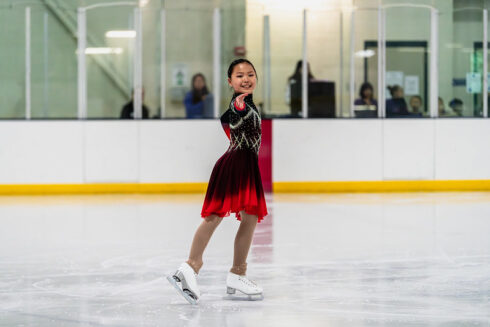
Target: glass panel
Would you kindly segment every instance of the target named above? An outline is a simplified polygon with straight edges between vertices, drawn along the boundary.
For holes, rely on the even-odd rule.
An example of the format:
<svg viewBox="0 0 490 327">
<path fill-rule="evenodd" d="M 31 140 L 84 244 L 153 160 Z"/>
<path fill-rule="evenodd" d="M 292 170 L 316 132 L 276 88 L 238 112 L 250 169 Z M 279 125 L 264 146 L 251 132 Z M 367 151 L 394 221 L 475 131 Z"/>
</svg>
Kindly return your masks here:
<svg viewBox="0 0 490 327">
<path fill-rule="evenodd" d="M 341 42 L 340 27 L 342 23 L 342 17 L 339 11 L 311 10 L 307 12 L 307 33 L 308 59 L 310 67 L 311 78 L 308 84 L 308 117 L 313 118 L 326 117 L 333 118 L 340 110 L 342 102 L 341 97 L 342 86 L 340 87 L 342 78 L 341 61 L 341 52 L 342 47 Z"/>
<path fill-rule="evenodd" d="M 87 12 L 87 60 L 87 118 L 117 118 L 122 117 L 133 118 L 132 101 L 134 44 L 135 38 L 133 7 L 125 6 L 114 6 L 92 9 Z M 143 113 L 143 117 L 147 117 L 149 113 Z"/>
<path fill-rule="evenodd" d="M 52 11 L 46 11 L 44 6 L 32 6 L 31 11 L 31 107 L 32 118 L 42 119 L 55 118 L 77 118 L 77 62 L 76 51 L 77 45 L 76 40 L 68 30 L 65 22 L 56 18 L 52 12 L 64 14 L 76 18 L 76 8 L 52 7 Z"/>
<path fill-rule="evenodd" d="M 261 58 L 262 50 L 262 21 L 259 16 L 252 26 L 252 30 L 247 34 L 248 40 L 253 43 L 247 43 L 249 47 L 245 48 L 245 34 L 246 24 L 246 15 L 245 2 L 242 6 L 229 2 L 222 2 L 221 39 L 222 50 L 221 53 L 221 89 L 220 110 L 222 114 L 227 109 L 233 94 L 233 89 L 229 87 L 227 80 L 227 71 L 230 63 L 237 58 L 244 57 L 248 58 L 253 64 L 257 72 L 258 78 L 258 82 L 254 91 L 254 102 L 258 107 L 263 109 L 262 88 L 264 81 L 264 76 L 262 64 L 257 57 Z M 257 11 L 250 14 L 257 15 Z"/>
<path fill-rule="evenodd" d="M 178 9 L 167 9 L 166 38 L 166 68 L 167 72 L 166 81 L 166 101 L 165 116 L 169 118 L 201 118 L 205 116 L 213 115 L 213 15 L 213 9 Z M 192 76 L 200 72 L 204 78 L 204 83 L 208 91 L 202 91 L 194 100 L 191 91 Z M 186 106 L 184 103 L 187 95 Z"/>
<path fill-rule="evenodd" d="M 301 69 L 296 67 L 301 67 L 300 62 L 302 58 L 303 12 L 300 10 L 282 10 L 278 8 L 268 13 L 270 17 L 270 37 L 271 65 L 270 69 L 271 73 L 271 114 L 276 116 L 295 117 L 299 117 L 302 115 L 301 108 Z"/>
<path fill-rule="evenodd" d="M 396 7 L 386 9 L 386 73 L 385 77 L 387 89 L 386 94 L 386 118 L 395 117 L 399 118 L 408 117 L 429 117 L 429 105 L 429 53 L 430 31 L 430 10 L 426 8 Z M 414 21 L 419 22 L 414 25 Z"/>
<path fill-rule="evenodd" d="M 363 9 L 355 10 L 354 17 L 354 91 L 353 104 L 354 117 L 359 118 L 373 118 L 378 117 L 378 62 L 378 10 Z M 351 113 L 349 111 L 350 107 L 346 105 L 342 113 L 344 117 L 349 117 Z"/>
<path fill-rule="evenodd" d="M 482 87 L 483 83 L 483 52 L 482 47 L 483 31 L 482 10 L 476 9 L 456 9 L 453 11 L 441 12 L 439 25 L 441 29 L 442 37 L 440 41 L 439 60 L 439 89 L 441 97 L 439 101 L 439 117 L 455 117 L 468 116 L 481 117 L 483 109 Z M 452 23 L 452 33 L 446 35 L 442 27 Z"/>
<path fill-rule="evenodd" d="M 150 1 L 142 8 L 143 34 L 142 46 L 143 50 L 143 67 L 142 72 L 143 76 L 144 96 L 143 103 L 149 113 L 149 118 L 155 119 L 160 118 L 160 113 L 161 109 L 160 100 L 161 52 L 161 12 L 162 6 L 160 1 Z"/>
<path fill-rule="evenodd" d="M 25 118 L 25 11 L 24 7 L 0 5 L 0 43 L 2 46 L 0 48 L 0 118 L 6 119 L 21 118 Z"/>
</svg>

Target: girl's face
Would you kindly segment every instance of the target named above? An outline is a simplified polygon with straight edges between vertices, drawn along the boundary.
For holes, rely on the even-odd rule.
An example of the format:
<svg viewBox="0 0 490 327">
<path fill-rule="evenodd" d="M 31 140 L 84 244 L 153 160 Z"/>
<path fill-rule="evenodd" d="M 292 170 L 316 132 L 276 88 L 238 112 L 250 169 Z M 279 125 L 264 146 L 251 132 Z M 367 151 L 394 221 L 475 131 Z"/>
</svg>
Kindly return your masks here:
<svg viewBox="0 0 490 327">
<path fill-rule="evenodd" d="M 248 94 L 252 93 L 255 88 L 256 84 L 256 74 L 253 68 L 250 64 L 246 63 L 240 63 L 234 67 L 231 76 L 228 80 L 229 85 L 233 88 L 236 93 L 248 93 Z"/>
</svg>

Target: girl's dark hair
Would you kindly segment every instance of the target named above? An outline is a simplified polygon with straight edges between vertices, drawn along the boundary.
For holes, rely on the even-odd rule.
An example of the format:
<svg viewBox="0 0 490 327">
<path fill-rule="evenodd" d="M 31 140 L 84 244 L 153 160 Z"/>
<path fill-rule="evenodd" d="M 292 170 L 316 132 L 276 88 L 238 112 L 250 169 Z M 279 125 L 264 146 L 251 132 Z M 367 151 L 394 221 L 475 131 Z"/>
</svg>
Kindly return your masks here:
<svg viewBox="0 0 490 327">
<path fill-rule="evenodd" d="M 361 99 L 364 99 L 364 92 L 368 89 L 370 89 L 372 93 L 372 98 L 374 98 L 374 92 L 372 84 L 368 82 L 364 82 L 361 86 L 359 94 Z"/>
<path fill-rule="evenodd" d="M 192 96 L 192 103 L 195 104 L 201 101 L 202 101 L 202 96 L 205 95 L 209 94 L 209 92 L 206 85 L 206 80 L 203 74 L 201 73 L 196 73 L 192 78 L 191 84 Z M 195 81 L 198 76 L 202 78 L 204 83 L 204 87 L 200 90 L 196 89 L 194 86 Z"/>
<path fill-rule="evenodd" d="M 396 85 L 391 86 L 387 86 L 387 88 L 390 92 L 391 96 L 393 97 L 396 92 L 402 89 L 401 86 L 396 84 Z"/>
<path fill-rule="evenodd" d="M 301 79 L 301 75 L 300 70 L 302 68 L 303 62 L 302 60 L 299 60 L 296 65 L 294 73 L 287 79 L 290 80 L 299 80 Z M 311 72 L 309 63 L 307 63 L 308 75 L 308 80 L 314 79 L 314 77 Z"/>
<path fill-rule="evenodd" d="M 246 63 L 250 65 L 253 69 L 255 73 L 257 78 L 258 78 L 256 70 L 254 66 L 249 60 L 243 58 L 237 59 L 232 62 L 229 67 L 228 70 L 227 75 L 230 79 L 233 72 L 235 66 L 242 63 Z"/>
</svg>

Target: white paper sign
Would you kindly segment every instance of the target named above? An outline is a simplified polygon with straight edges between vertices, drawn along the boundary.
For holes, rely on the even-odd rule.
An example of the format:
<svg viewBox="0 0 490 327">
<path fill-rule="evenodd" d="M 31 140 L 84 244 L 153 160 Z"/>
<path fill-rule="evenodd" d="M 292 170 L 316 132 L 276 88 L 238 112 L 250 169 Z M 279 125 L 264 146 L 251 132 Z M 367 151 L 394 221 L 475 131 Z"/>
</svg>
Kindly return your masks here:
<svg viewBox="0 0 490 327">
<path fill-rule="evenodd" d="M 386 74 L 386 85 L 388 86 L 392 86 L 396 85 L 403 86 L 404 78 L 404 73 L 400 71 L 387 71 Z"/>
<path fill-rule="evenodd" d="M 173 87 L 177 87 L 188 86 L 190 82 L 189 81 L 188 65 L 181 63 L 177 63 L 172 66 L 172 85 Z"/>
<path fill-rule="evenodd" d="M 482 92 L 482 87 L 481 74 L 479 73 L 467 73 L 466 76 L 466 89 L 467 93 L 473 94 Z"/>
<path fill-rule="evenodd" d="M 416 75 L 407 75 L 406 77 L 405 75 L 404 89 L 404 93 L 407 95 L 418 95 L 420 94 L 419 87 L 419 77 Z"/>
</svg>

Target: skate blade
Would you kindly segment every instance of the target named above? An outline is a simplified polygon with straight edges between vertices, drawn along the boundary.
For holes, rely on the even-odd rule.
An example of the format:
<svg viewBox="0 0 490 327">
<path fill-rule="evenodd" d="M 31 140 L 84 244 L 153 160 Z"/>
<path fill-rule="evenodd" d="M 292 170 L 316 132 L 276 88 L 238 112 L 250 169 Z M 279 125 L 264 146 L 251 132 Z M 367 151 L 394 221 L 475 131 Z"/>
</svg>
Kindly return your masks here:
<svg viewBox="0 0 490 327">
<path fill-rule="evenodd" d="M 234 294 L 228 294 L 222 298 L 225 300 L 238 301 L 262 301 L 264 298 L 263 293 L 249 295 L 241 292 L 237 290 L 238 292 Z"/>
<path fill-rule="evenodd" d="M 195 299 L 183 290 L 180 287 L 177 283 L 173 276 L 168 276 L 166 277 L 170 284 L 172 284 L 175 288 L 190 304 L 195 305 L 197 304 L 198 300 Z"/>
</svg>

